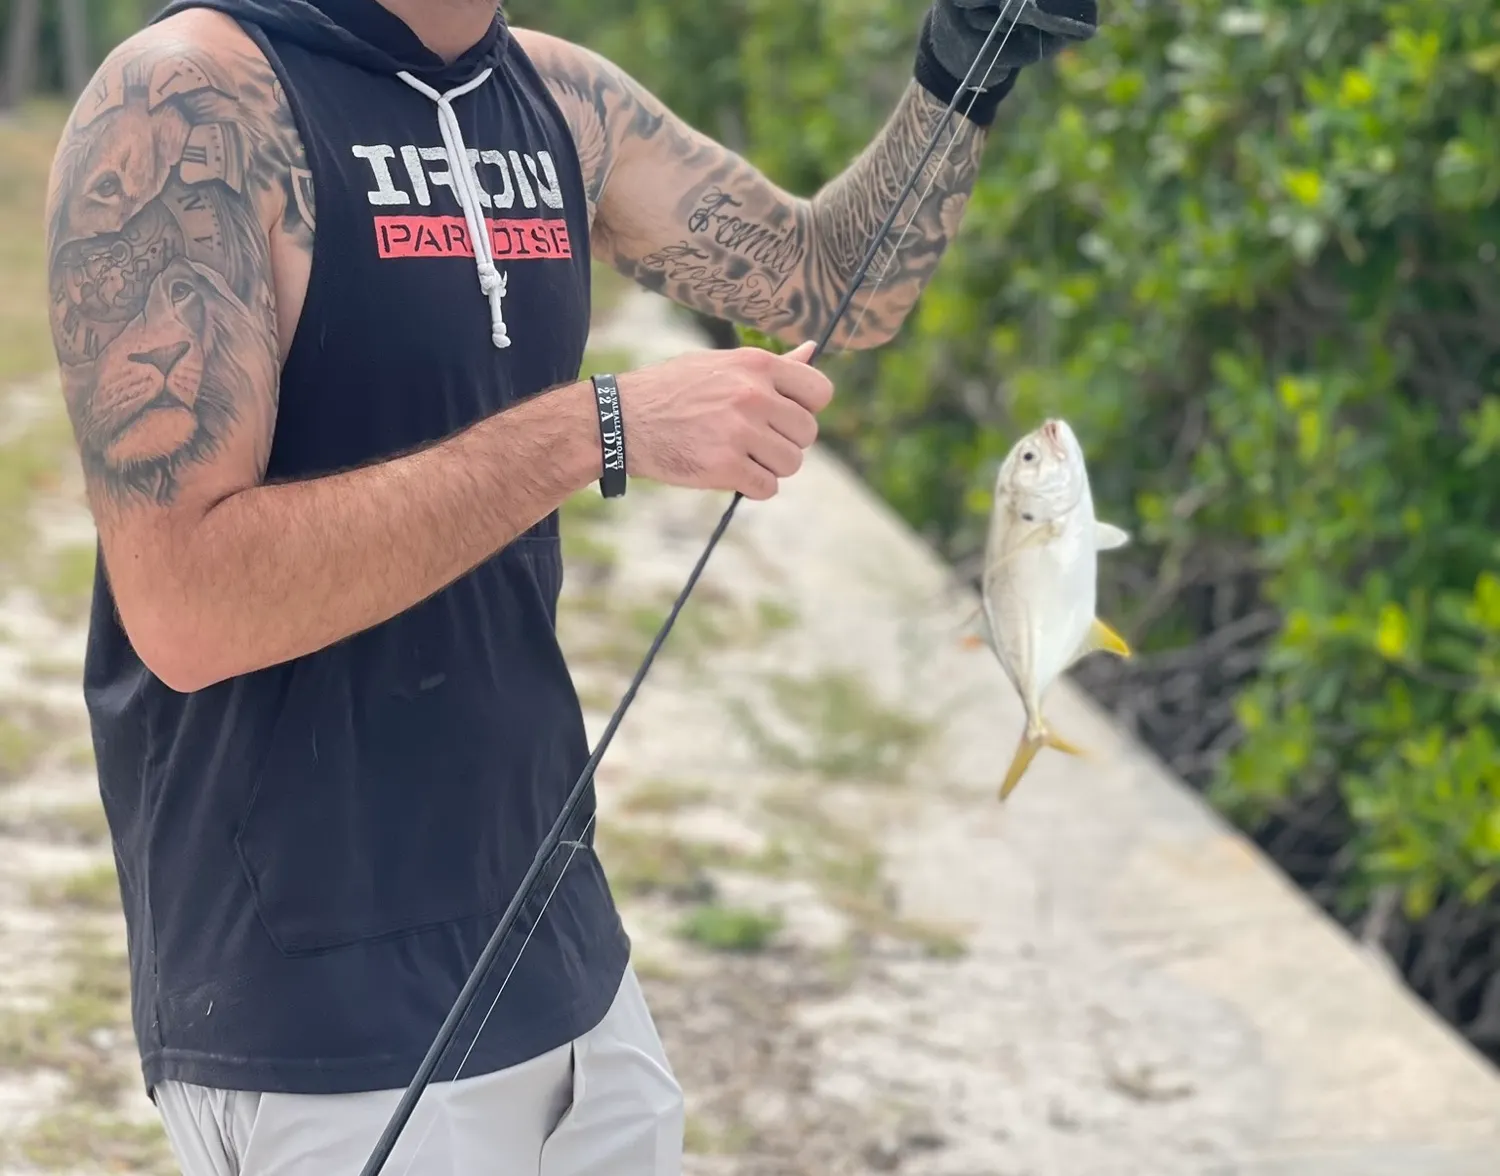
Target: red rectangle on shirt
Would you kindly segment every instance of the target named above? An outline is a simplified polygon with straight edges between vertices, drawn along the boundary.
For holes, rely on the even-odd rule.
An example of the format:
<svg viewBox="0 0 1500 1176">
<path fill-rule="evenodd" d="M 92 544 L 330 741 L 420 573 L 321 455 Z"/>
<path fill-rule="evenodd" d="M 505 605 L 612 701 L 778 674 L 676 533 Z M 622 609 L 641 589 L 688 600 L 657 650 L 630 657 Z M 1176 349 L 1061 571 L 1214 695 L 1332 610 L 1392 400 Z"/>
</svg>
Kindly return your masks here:
<svg viewBox="0 0 1500 1176">
<path fill-rule="evenodd" d="M 381 259 L 425 257 L 474 257 L 466 219 L 454 216 L 383 216 L 374 218 L 378 255 Z M 510 262 L 523 259 L 570 259 L 572 255 L 567 223 L 565 219 L 486 219 L 494 258 L 498 262 Z"/>
</svg>

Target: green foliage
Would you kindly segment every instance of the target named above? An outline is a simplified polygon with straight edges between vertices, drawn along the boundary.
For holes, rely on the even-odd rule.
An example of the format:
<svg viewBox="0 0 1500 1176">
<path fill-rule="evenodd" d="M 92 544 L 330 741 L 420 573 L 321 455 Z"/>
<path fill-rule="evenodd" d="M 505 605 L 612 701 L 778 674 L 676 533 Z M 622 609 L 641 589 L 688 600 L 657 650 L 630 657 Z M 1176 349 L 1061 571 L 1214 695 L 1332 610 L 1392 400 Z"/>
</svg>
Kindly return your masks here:
<svg viewBox="0 0 1500 1176">
<path fill-rule="evenodd" d="M 777 916 L 749 910 L 705 903 L 693 909 L 678 924 L 678 934 L 684 938 L 716 951 L 750 953 L 765 950 L 781 926 L 781 920 Z"/>
<path fill-rule="evenodd" d="M 1086 442 L 1100 510 L 1132 528 L 1139 542 L 1106 568 L 1105 603 L 1148 654 L 1198 644 L 1255 608 L 1269 609 L 1274 636 L 1237 703 L 1239 742 L 1223 759 L 1213 797 L 1246 825 L 1336 787 L 1357 827 L 1348 904 L 1361 905 L 1374 885 L 1396 885 L 1416 918 L 1442 893 L 1483 900 L 1500 877 L 1500 427 L 1500 8 L 1450 0 L 1349 0 L 1343 4 L 1185 1 L 1175 5 L 1113 5 L 1095 42 L 1027 75 L 1003 109 L 962 233 L 899 339 L 875 355 L 839 357 L 829 366 L 841 387 L 824 433 L 907 519 L 960 555 L 977 546 L 995 462 L 1043 414 L 1066 415 Z M 633 5 L 514 4 L 513 17 L 577 37 L 619 61 L 691 121 L 739 149 L 788 188 L 809 194 L 844 167 L 877 128 L 908 76 L 920 0 L 745 0 L 716 6 L 648 0 Z M 1215 616 L 1201 604 L 1202 585 L 1225 575 L 1248 580 L 1251 601 L 1236 617 Z"/>
<path fill-rule="evenodd" d="M 1067 415 L 1086 442 L 1102 511 L 1132 520 L 1168 608 L 1158 608 L 1157 647 L 1197 640 L 1224 622 L 1195 615 L 1182 567 L 1245 569 L 1282 625 L 1237 710 L 1244 739 L 1224 761 L 1214 796 L 1248 824 L 1331 785 L 1340 788 L 1358 829 L 1351 904 L 1375 885 L 1398 885 L 1414 918 L 1454 888 L 1477 901 L 1500 879 L 1500 480 L 1500 281 L 1494 259 L 1500 240 L 1500 12 L 1454 3 L 1366 3 L 1117 8 L 1099 41 L 1023 84 L 969 212 L 966 230 L 899 347 L 877 361 L 882 395 L 843 413 L 838 430 L 874 481 L 915 523 L 936 523 L 961 546 L 982 517 L 991 465 L 1021 429 L 1048 412 Z M 970 383 L 1004 380 L 1005 407 L 975 406 Z"/>
</svg>

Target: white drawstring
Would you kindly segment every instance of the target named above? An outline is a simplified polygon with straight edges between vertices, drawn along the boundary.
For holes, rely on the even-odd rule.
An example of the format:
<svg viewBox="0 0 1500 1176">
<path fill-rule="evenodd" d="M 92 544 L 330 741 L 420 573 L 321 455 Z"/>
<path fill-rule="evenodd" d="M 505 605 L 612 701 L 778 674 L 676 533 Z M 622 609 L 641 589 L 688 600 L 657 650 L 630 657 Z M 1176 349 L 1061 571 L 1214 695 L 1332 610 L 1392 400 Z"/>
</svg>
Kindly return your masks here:
<svg viewBox="0 0 1500 1176">
<path fill-rule="evenodd" d="M 510 342 L 503 316 L 502 301 L 506 291 L 506 275 L 497 271 L 487 226 L 482 214 L 481 190 L 451 101 L 471 91 L 489 78 L 493 70 L 487 67 L 473 79 L 445 93 L 440 93 L 404 70 L 396 74 L 406 83 L 435 102 L 437 106 L 439 128 L 447 153 L 454 189 L 464 213 L 473 247 L 480 288 L 489 302 L 493 345 L 498 348 L 508 347 Z"/>
</svg>

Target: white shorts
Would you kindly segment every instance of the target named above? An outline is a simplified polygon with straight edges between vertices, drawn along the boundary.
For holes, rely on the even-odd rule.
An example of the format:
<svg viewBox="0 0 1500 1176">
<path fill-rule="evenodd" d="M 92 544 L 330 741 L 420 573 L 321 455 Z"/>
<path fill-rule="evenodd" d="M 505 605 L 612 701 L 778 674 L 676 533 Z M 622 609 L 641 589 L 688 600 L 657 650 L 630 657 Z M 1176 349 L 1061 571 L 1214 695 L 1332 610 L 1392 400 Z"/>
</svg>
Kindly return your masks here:
<svg viewBox="0 0 1500 1176">
<path fill-rule="evenodd" d="M 499 1072 L 432 1085 L 422 1095 L 381 1175 L 386 1176 L 681 1176 L 684 1121 L 683 1100 L 633 970 L 627 967 L 620 989 L 603 1021 L 589 1033 L 544 1055 Z M 155 1088 L 156 1101 L 169 1140 L 185 1176 L 358 1176 L 403 1093 L 400 1089 L 341 1095 L 298 1095 L 228 1091 L 164 1081 Z"/>
</svg>

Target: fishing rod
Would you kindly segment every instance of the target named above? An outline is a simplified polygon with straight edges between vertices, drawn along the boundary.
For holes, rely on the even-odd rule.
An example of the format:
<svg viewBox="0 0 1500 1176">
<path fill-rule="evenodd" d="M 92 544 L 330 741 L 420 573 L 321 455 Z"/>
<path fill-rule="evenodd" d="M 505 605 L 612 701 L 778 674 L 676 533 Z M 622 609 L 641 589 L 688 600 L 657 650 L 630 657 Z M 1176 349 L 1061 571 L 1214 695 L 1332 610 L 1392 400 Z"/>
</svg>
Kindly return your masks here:
<svg viewBox="0 0 1500 1176">
<path fill-rule="evenodd" d="M 714 529 L 559 812 L 412 1079 L 392 1113 L 360 1176 L 379 1176 L 462 1021 L 469 1015 L 490 969 L 531 896 L 537 880 L 563 842 L 563 834 L 594 777 L 596 770 L 676 621 L 744 497 L 737 490 Z M 995 22 L 931 134 L 923 152 L 878 229 L 807 361 L 810 367 L 825 350 L 838 325 L 848 311 L 907 198 L 911 195 L 981 62 L 1015 0 L 1004 0 Z M 996 62 L 1016 24 L 1012 23 L 985 72 Z M 516 962 L 494 998 L 497 1004 Z M 564 872 L 580 842 L 573 841 Z M 970 99 L 971 109 L 980 92 L 976 87 Z M 1018 15 L 1028 0 L 1019 0 Z M 561 880 L 561 871 L 547 902 Z M 545 914 L 546 902 L 536 920 Z"/>
</svg>

